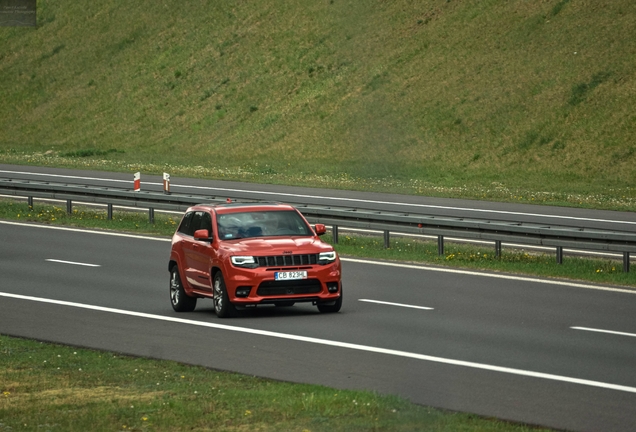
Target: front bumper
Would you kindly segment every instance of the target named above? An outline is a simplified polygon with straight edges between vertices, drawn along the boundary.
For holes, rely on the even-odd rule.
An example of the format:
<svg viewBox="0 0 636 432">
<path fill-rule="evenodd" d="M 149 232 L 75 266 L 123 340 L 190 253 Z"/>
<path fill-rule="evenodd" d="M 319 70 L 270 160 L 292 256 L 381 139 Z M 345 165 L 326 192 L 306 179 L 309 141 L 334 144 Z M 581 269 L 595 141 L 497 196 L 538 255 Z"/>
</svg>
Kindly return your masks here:
<svg viewBox="0 0 636 432">
<path fill-rule="evenodd" d="M 291 302 L 311 302 L 320 303 L 336 301 L 341 295 L 341 263 L 337 261 L 331 264 L 296 267 L 273 268 L 261 267 L 254 269 L 232 267 L 231 275 L 225 277 L 225 284 L 230 301 L 237 306 Z M 276 281 L 274 273 L 278 271 L 295 271 L 302 270 L 307 271 L 307 278 L 299 280 Z"/>
</svg>

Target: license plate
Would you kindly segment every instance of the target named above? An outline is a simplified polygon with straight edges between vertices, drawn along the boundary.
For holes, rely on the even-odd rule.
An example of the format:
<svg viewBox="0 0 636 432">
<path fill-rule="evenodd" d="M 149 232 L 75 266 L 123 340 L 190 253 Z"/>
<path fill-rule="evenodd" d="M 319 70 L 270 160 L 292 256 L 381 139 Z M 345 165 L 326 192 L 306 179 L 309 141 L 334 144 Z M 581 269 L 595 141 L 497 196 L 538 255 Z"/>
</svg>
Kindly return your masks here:
<svg viewBox="0 0 636 432">
<path fill-rule="evenodd" d="M 293 280 L 306 279 L 307 277 L 307 271 L 285 271 L 283 272 L 275 272 L 275 280 Z"/>
</svg>

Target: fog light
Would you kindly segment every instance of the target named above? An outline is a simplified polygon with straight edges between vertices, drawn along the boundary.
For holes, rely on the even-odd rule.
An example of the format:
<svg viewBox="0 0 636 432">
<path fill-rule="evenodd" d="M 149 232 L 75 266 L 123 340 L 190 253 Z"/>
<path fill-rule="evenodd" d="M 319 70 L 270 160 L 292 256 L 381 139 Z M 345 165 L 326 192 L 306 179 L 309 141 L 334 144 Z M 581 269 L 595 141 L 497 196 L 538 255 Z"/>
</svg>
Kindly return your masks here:
<svg viewBox="0 0 636 432">
<path fill-rule="evenodd" d="M 339 286 L 338 282 L 331 282 L 327 283 L 327 286 L 329 293 L 334 293 L 338 292 Z"/>
<path fill-rule="evenodd" d="M 251 289 L 251 287 L 247 286 L 248 287 L 243 286 L 242 287 L 238 287 L 236 290 L 236 297 L 248 297 L 250 293 Z"/>
</svg>

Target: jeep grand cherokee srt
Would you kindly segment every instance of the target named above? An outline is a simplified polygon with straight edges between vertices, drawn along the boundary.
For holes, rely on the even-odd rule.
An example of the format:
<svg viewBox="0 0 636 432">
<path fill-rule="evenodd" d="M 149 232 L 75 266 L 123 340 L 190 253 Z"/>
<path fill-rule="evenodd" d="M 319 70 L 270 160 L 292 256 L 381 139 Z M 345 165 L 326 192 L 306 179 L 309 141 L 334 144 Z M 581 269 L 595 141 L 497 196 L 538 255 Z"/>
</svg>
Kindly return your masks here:
<svg viewBox="0 0 636 432">
<path fill-rule="evenodd" d="M 267 304 L 278 306 L 290 306 L 298 302 L 311 302 L 322 312 L 339 312 L 342 303 L 341 266 L 339 258 L 332 246 L 320 240 L 319 236 L 327 232 L 323 224 L 311 226 L 296 208 L 286 204 L 240 203 L 228 203 L 216 205 L 198 205 L 187 209 L 173 237 L 169 264 L 171 304 L 175 311 L 182 312 L 194 310 L 198 298 L 213 298 L 215 313 L 221 318 L 235 316 L 237 310 L 246 307 Z"/>
</svg>

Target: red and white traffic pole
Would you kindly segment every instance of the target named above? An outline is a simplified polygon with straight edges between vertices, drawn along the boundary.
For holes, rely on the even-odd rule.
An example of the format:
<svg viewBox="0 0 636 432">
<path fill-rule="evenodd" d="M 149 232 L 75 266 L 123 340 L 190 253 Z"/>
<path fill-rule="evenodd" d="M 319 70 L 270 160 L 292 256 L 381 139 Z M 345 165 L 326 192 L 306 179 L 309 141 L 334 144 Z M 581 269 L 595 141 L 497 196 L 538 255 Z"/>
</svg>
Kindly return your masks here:
<svg viewBox="0 0 636 432">
<path fill-rule="evenodd" d="M 170 174 L 166 173 L 163 173 L 163 189 L 165 194 L 169 194 L 170 192 Z"/>
<path fill-rule="evenodd" d="M 136 192 L 140 191 L 140 172 L 138 172 L 134 174 L 134 191 Z"/>
</svg>

